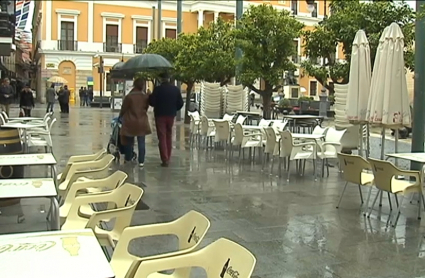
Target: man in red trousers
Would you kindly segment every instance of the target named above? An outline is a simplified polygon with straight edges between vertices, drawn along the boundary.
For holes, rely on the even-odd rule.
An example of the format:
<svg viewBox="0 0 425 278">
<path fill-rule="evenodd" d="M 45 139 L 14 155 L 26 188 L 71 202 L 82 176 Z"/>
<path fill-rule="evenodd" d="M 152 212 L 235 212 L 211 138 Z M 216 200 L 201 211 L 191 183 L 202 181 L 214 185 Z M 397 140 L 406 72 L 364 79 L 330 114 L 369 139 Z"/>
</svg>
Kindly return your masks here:
<svg viewBox="0 0 425 278">
<path fill-rule="evenodd" d="M 183 101 L 181 93 L 178 87 L 170 83 L 169 77 L 165 72 L 159 75 L 161 84 L 155 88 L 149 98 L 149 102 L 152 107 L 154 107 L 154 111 L 157 134 L 159 142 L 159 149 L 162 162 L 161 167 L 168 167 L 171 156 L 172 146 L 172 130 L 177 112 L 183 107 Z"/>
</svg>

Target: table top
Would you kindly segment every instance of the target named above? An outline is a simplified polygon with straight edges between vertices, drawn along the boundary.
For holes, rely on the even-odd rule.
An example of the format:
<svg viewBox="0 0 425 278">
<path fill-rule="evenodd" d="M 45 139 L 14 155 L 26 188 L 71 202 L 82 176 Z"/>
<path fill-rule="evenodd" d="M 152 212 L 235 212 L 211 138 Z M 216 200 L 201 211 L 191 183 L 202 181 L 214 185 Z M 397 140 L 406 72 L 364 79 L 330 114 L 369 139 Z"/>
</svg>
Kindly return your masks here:
<svg viewBox="0 0 425 278">
<path fill-rule="evenodd" d="M 392 154 L 387 154 L 385 155 L 389 157 L 396 158 L 404 159 L 408 160 L 425 164 L 425 153 L 394 153 Z"/>
<path fill-rule="evenodd" d="M 293 119 L 319 119 L 323 118 L 323 116 L 307 115 L 283 115 L 284 118 Z"/>
<path fill-rule="evenodd" d="M 265 127 L 258 126 L 246 125 L 242 125 L 243 129 L 259 130 L 263 130 L 264 128 Z"/>
<path fill-rule="evenodd" d="M 16 128 L 20 129 L 24 129 L 39 128 L 47 126 L 44 124 L 46 123 L 28 123 L 14 122 L 8 123 L 10 122 L 3 124 L 2 127 Z"/>
<path fill-rule="evenodd" d="M 56 277 L 67 278 L 111 278 L 115 276 L 91 228 L 86 230 L 62 231 L 45 232 L 35 233 L 13 234 L 0 236 L 0 277 L 26 278 L 31 277 L 56 278 Z"/>
<path fill-rule="evenodd" d="M 257 112 L 242 111 L 238 111 L 234 114 L 248 115 L 257 116 L 261 116 L 261 114 Z"/>
<path fill-rule="evenodd" d="M 0 166 L 14 166 L 31 165 L 35 166 L 36 165 L 56 165 L 57 163 L 55 157 L 50 153 L 35 153 L 33 154 L 22 154 L 4 155 L 0 155 Z"/>
<path fill-rule="evenodd" d="M 0 179 L 0 199 L 5 198 L 26 198 L 49 197 L 53 197 L 57 196 L 57 192 L 55 186 L 54 180 L 51 178 L 28 178 L 24 179 Z"/>
<path fill-rule="evenodd" d="M 44 119 L 45 118 L 29 117 L 20 117 L 16 118 L 10 118 L 7 120 L 12 121 L 43 121 Z"/>
<path fill-rule="evenodd" d="M 308 134 L 296 133 L 292 133 L 292 137 L 298 139 L 321 139 L 325 137 L 325 135 L 321 134 Z"/>
</svg>

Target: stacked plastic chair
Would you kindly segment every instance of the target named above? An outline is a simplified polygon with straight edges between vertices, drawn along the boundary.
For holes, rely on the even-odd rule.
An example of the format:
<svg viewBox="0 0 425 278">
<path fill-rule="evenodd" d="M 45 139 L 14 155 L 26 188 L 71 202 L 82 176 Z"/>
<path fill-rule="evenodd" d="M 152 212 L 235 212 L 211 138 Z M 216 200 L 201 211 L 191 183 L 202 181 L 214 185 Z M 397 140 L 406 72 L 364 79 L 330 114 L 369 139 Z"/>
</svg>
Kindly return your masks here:
<svg viewBox="0 0 425 278">
<path fill-rule="evenodd" d="M 211 83 L 203 82 L 201 86 L 201 115 L 210 118 L 220 118 L 223 114 L 223 89 L 221 88 L 219 83 Z"/>
<path fill-rule="evenodd" d="M 225 103 L 224 105 L 225 113 L 232 114 L 233 114 L 238 111 L 247 111 L 249 103 L 248 102 L 248 94 L 246 90 L 244 90 L 242 85 L 228 85 L 226 89 L 225 90 Z"/>
<path fill-rule="evenodd" d="M 348 84 L 340 85 L 342 84 L 335 84 L 335 102 L 334 106 L 335 116 L 335 126 L 339 127 L 340 128 L 346 128 L 351 126 L 347 118 L 346 111 L 347 94 L 348 90 Z"/>
</svg>

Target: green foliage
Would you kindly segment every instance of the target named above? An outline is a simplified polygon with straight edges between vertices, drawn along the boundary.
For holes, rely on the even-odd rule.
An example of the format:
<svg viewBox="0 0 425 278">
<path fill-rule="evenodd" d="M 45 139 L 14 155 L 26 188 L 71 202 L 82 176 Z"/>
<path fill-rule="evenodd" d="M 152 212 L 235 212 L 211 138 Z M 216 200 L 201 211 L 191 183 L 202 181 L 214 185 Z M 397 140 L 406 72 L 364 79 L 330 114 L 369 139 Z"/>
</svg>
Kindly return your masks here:
<svg viewBox="0 0 425 278">
<path fill-rule="evenodd" d="M 269 99 L 273 91 L 277 90 L 282 82 L 282 77 L 285 71 L 296 70 L 295 64 L 291 61 L 290 57 L 297 54 L 293 42 L 293 40 L 301 36 L 304 25 L 293 17 L 289 11 L 283 10 L 279 11 L 271 6 L 263 4 L 258 6 L 251 6 L 244 14 L 239 23 L 240 28 L 236 30 L 237 45 L 241 48 L 243 55 L 241 61 L 241 71 L 239 77 L 242 83 L 255 92 Z M 265 85 L 265 89 L 255 88 L 252 84 L 259 78 L 263 79 Z M 265 103 L 263 107 L 268 107 Z"/>
<path fill-rule="evenodd" d="M 287 108 L 291 107 L 291 102 L 287 99 L 283 98 L 279 101 L 278 106 L 279 107 L 283 108 Z"/>
<path fill-rule="evenodd" d="M 306 96 L 302 96 L 298 98 L 298 102 L 300 103 L 301 102 L 309 102 L 313 100 L 313 98 L 311 97 Z"/>
<path fill-rule="evenodd" d="M 235 35 L 234 24 L 230 21 L 226 21 L 219 17 L 216 22 L 211 22 L 208 28 L 201 27 L 198 31 L 199 37 L 203 44 L 203 60 L 205 61 L 200 68 L 204 74 L 204 80 L 211 82 L 218 82 L 222 84 L 228 83 L 235 74 Z"/>
<path fill-rule="evenodd" d="M 369 41 L 371 52 L 371 61 L 373 66 L 380 36 L 385 27 L 394 22 L 399 24 L 405 37 L 405 59 L 406 67 L 413 70 L 413 56 L 414 26 L 415 14 L 408 4 L 402 1 L 389 2 L 391 1 L 366 2 L 339 0 L 333 0 L 330 5 L 332 12 L 330 16 L 319 24 L 313 31 L 308 31 L 304 33 L 305 43 L 304 53 L 307 57 L 311 58 L 302 63 L 302 66 L 309 75 L 314 77 L 329 90 L 333 93 L 333 89 L 328 83 L 328 77 L 330 77 L 334 83 L 347 83 L 349 76 L 350 58 L 354 38 L 357 31 L 361 29 L 365 31 Z M 342 44 L 342 48 L 345 58 L 344 62 L 335 61 L 335 49 L 338 44 Z M 327 58 L 327 63 L 323 66 L 317 66 L 311 61 L 322 57 Z"/>
</svg>

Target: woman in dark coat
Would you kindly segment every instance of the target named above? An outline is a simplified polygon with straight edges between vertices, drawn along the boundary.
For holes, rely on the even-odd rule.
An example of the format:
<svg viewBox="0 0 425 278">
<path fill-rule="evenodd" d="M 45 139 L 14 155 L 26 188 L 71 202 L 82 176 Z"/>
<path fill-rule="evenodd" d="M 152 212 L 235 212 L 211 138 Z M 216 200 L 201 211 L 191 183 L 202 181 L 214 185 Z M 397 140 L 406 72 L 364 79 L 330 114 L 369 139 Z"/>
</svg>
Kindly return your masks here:
<svg viewBox="0 0 425 278">
<path fill-rule="evenodd" d="M 22 109 L 25 117 L 31 117 L 31 111 L 34 106 L 35 106 L 33 93 L 29 87 L 30 86 L 26 86 L 21 93 L 20 98 L 20 109 Z"/>
<path fill-rule="evenodd" d="M 138 147 L 138 160 L 140 168 L 144 166 L 145 154 L 145 136 L 151 134 L 151 131 L 147 113 L 149 106 L 149 97 L 145 90 L 145 80 L 141 79 L 136 79 L 134 82 L 134 87 L 130 93 L 124 97 L 124 98 L 120 113 L 120 117 L 122 122 L 122 126 L 120 133 L 121 142 L 124 146 L 125 150 L 125 162 L 130 162 L 133 156 L 134 137 L 137 137 Z"/>
</svg>

